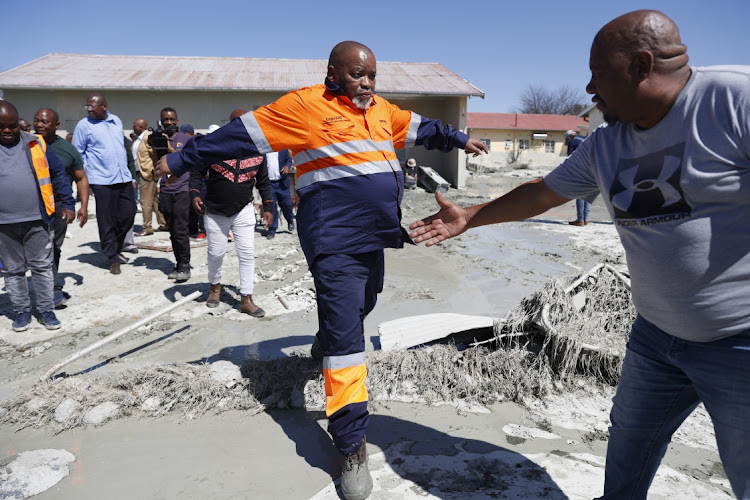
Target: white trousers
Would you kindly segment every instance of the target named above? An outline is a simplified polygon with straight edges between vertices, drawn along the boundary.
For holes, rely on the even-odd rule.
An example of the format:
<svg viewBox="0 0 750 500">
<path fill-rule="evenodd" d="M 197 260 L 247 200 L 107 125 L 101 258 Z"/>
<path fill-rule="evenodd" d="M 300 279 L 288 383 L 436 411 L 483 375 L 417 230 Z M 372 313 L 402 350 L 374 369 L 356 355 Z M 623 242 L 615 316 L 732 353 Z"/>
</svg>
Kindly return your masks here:
<svg viewBox="0 0 750 500">
<path fill-rule="evenodd" d="M 253 204 L 249 203 L 238 213 L 229 217 L 207 212 L 204 221 L 208 245 L 207 254 L 208 278 L 211 285 L 221 283 L 222 262 L 226 252 L 228 235 L 231 228 L 239 263 L 240 279 L 240 294 L 245 295 L 253 294 L 255 262 L 254 247 L 255 225 L 256 220 Z"/>
</svg>

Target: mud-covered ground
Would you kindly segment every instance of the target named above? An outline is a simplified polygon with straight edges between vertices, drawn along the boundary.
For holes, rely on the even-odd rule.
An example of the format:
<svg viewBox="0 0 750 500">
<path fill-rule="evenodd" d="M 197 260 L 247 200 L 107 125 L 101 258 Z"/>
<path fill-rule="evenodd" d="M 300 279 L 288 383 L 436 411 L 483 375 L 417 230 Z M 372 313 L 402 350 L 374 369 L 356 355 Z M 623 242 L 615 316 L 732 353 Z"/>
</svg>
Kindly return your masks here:
<svg viewBox="0 0 750 500">
<path fill-rule="evenodd" d="M 76 378 L 99 377 L 121 370 L 167 363 L 231 361 L 237 364 L 248 358 L 271 359 L 308 351 L 317 327 L 313 284 L 297 239 L 282 221 L 275 240 L 267 240 L 257 228 L 255 302 L 266 310 L 266 318 L 256 319 L 240 313 L 237 259 L 231 242 L 223 265 L 224 292 L 220 308 L 208 309 L 204 303 L 208 290 L 205 246 L 192 248 L 192 278 L 179 284 L 165 277 L 175 264 L 171 253 L 141 249 L 116 277 L 108 273 L 106 258 L 100 253 L 94 213 L 85 228 L 69 227 L 60 268 L 70 300 L 57 314 L 63 329 L 51 332 L 35 321 L 27 332 L 11 332 L 12 310 L 6 291 L 0 292 L 0 403 L 37 385 L 40 376 L 60 360 L 198 290 L 202 297 L 63 367 L 59 372 Z M 39 455 L 36 472 L 54 470 L 48 485 L 38 488 L 39 498 L 339 498 L 331 479 L 337 476 L 337 456 L 325 431 L 325 415 L 304 410 L 267 411 L 253 416 L 237 411 L 210 413 L 187 422 L 174 416 L 118 418 L 56 434 L 51 427 L 18 430 L 11 424 L 0 425 L 0 498 L 25 498 L 33 488 L 17 483 L 23 460 L 44 449 L 65 450 L 69 455 Z M 503 402 L 474 412 L 414 403 L 373 404 L 368 444 L 376 480 L 373 498 L 491 498 L 501 494 L 508 498 L 529 498 L 529 490 L 550 498 L 591 498 L 601 494 L 611 389 L 582 384 L 578 391 L 561 391 L 543 401 L 530 400 L 525 407 Z M 566 224 L 575 217 L 574 201 L 529 221 L 476 229 L 436 247 L 413 246 L 387 251 L 385 289 L 364 325 L 368 351 L 378 347 L 378 325 L 385 321 L 416 315 L 445 312 L 500 317 L 551 277 L 584 271 L 603 261 L 625 264 L 624 254 L 600 199 L 593 206 L 590 225 L 580 229 Z M 649 498 L 731 498 L 716 449 L 709 418 L 700 408 L 678 432 Z M 450 190 L 445 197 L 463 205 L 485 202 L 546 171 L 498 166 L 470 174 L 465 191 Z M 406 192 L 402 205 L 404 225 L 436 211 L 434 196 L 421 189 Z M 166 232 L 135 240 L 144 243 L 166 238 Z"/>
</svg>

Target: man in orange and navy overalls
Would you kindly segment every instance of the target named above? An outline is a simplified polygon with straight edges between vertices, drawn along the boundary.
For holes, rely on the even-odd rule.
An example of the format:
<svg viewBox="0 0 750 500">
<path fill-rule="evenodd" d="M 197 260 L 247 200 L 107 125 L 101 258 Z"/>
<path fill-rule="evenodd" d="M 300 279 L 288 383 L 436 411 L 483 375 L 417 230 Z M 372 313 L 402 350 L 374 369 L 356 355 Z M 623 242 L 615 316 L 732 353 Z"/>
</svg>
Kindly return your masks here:
<svg viewBox="0 0 750 500">
<path fill-rule="evenodd" d="M 376 60 L 369 48 L 356 42 L 341 42 L 331 51 L 325 83 L 290 92 L 273 103 L 243 115 L 211 134 L 192 141 L 180 153 L 169 155 L 157 165 L 157 173 L 178 175 L 204 162 L 253 153 L 263 154 L 290 148 L 296 168 L 296 190 L 299 196 L 297 225 L 300 241 L 315 282 L 319 324 L 318 339 L 324 355 L 323 362 L 329 432 L 343 457 L 342 491 L 347 499 L 366 499 L 372 488 L 365 446 L 365 434 L 369 420 L 365 380 L 363 319 L 372 310 L 383 285 L 383 248 L 401 248 L 408 238 L 400 223 L 400 204 L 404 188 L 404 176 L 395 150 L 417 145 L 446 152 L 457 146 L 474 155 L 488 151 L 480 141 L 470 138 L 453 127 L 398 108 L 375 94 Z"/>
</svg>

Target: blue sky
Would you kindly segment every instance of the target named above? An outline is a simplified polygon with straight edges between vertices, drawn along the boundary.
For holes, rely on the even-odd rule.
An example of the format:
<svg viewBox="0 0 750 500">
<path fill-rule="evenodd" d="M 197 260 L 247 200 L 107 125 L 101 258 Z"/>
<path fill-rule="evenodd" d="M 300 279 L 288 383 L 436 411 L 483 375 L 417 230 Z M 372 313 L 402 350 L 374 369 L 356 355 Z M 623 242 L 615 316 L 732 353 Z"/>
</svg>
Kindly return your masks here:
<svg viewBox="0 0 750 500">
<path fill-rule="evenodd" d="M 582 90 L 588 81 L 588 55 L 591 41 L 599 28 L 622 13 L 641 8 L 660 9 L 677 22 L 693 65 L 736 64 L 750 65 L 750 0 L 716 0 L 700 3 L 695 0 L 569 2 L 544 0 L 451 2 L 439 0 L 417 2 L 384 0 L 377 2 L 228 1 L 130 2 L 89 1 L 53 2 L 44 0 L 31 3 L 0 0 L 5 51 L 0 59 L 0 71 L 4 71 L 52 52 L 104 54 L 300 58 L 325 59 L 336 42 L 351 39 L 367 44 L 381 61 L 439 62 L 485 92 L 486 99 L 469 99 L 469 112 L 512 112 L 522 90 L 530 84 L 556 88 L 563 84 Z"/>
</svg>

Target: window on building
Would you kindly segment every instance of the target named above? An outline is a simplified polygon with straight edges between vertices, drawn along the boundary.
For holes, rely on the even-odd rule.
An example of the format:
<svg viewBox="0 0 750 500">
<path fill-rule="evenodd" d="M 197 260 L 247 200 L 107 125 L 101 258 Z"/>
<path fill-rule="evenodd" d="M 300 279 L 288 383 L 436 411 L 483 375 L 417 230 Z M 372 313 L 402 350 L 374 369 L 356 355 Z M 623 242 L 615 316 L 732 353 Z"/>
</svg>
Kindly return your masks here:
<svg viewBox="0 0 750 500">
<path fill-rule="evenodd" d="M 545 143 L 545 153 L 555 153 L 555 141 L 546 140 Z"/>
<path fill-rule="evenodd" d="M 491 144 L 491 140 L 487 138 L 480 138 L 479 140 L 486 146 L 489 151 Z"/>
<path fill-rule="evenodd" d="M 513 144 L 513 143 L 512 139 L 506 139 L 505 144 L 505 149 L 511 149 Z"/>
<path fill-rule="evenodd" d="M 530 147 L 530 140 L 528 139 L 519 139 L 519 150 L 528 150 Z"/>
</svg>

